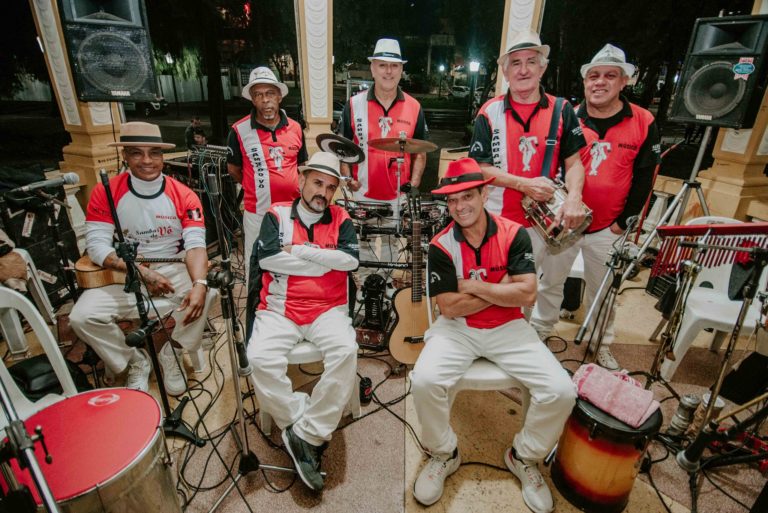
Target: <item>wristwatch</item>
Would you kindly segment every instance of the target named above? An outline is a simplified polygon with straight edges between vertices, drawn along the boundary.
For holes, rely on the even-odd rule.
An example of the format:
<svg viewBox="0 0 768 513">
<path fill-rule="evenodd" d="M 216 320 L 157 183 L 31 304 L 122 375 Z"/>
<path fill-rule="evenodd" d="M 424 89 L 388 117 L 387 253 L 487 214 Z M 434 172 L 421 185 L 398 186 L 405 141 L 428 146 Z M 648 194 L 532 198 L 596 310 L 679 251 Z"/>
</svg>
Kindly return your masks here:
<svg viewBox="0 0 768 513">
<path fill-rule="evenodd" d="M 200 284 L 203 285 L 207 290 L 208 288 L 208 283 L 206 279 L 195 279 L 193 282 L 193 287 L 195 283 L 196 284 Z"/>
</svg>

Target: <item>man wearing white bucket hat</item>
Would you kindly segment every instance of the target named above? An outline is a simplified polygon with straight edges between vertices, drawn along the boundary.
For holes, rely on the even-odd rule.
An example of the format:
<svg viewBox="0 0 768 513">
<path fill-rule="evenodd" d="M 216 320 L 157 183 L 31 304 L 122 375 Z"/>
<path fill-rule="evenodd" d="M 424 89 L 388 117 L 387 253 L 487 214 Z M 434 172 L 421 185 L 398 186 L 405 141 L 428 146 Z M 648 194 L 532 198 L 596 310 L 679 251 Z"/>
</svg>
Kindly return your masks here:
<svg viewBox="0 0 768 513">
<path fill-rule="evenodd" d="M 314 491 L 322 490 L 324 484 L 320 469 L 322 453 L 338 424 L 345 406 L 354 391 L 357 356 L 356 336 L 348 311 L 348 273 L 358 266 L 357 236 L 349 216 L 344 209 L 331 203 L 340 181 L 340 162 L 334 154 L 317 151 L 301 170 L 299 199 L 272 205 L 264 219 L 255 251 L 260 272 L 259 289 L 249 288 L 249 299 L 256 298 L 255 317 L 248 347 L 248 356 L 254 369 L 252 379 L 260 407 L 269 412 L 282 431 L 282 438 L 303 482 Z M 287 365 L 286 354 L 302 339 L 310 340 L 323 354 L 324 371 L 310 396 L 302 392 L 294 392 L 286 373 Z"/>
<path fill-rule="evenodd" d="M 581 70 L 584 86 L 585 102 L 577 108 L 577 115 L 588 145 L 579 150 L 586 173 L 582 200 L 593 210 L 593 220 L 583 236 L 571 248 L 549 257 L 554 264 L 548 268 L 549 273 L 540 280 L 537 300 L 530 323 L 541 333 L 547 334 L 557 321 L 563 297 L 563 286 L 573 262 L 581 250 L 583 256 L 586 287 L 585 304 L 589 305 L 594 301 L 597 290 L 606 271 L 605 263 L 613 243 L 627 228 L 627 219 L 639 213 L 651 190 L 654 169 L 659 161 L 659 134 L 653 115 L 646 110 L 629 102 L 621 93 L 636 67 L 626 61 L 624 50 L 607 43 Z M 604 367 L 614 370 L 620 367 L 608 348 L 614 339 L 612 311 L 607 326 L 596 361 Z"/>
<path fill-rule="evenodd" d="M 373 55 L 368 57 L 374 82 L 373 87 L 352 97 L 343 109 L 340 125 L 340 134 L 359 145 L 366 157 L 362 163 L 351 166 L 342 163 L 342 174 L 352 177 L 347 186 L 354 192 L 353 199 L 359 201 L 390 203 L 393 210 L 400 207 L 400 187 L 407 182 L 417 188 L 420 184 L 426 161 L 426 153 L 406 154 L 400 177 L 400 183 L 396 183 L 397 165 L 394 160 L 398 153 L 378 150 L 368 147 L 368 141 L 373 139 L 399 137 L 404 133 L 406 138 L 427 139 L 427 129 L 423 111 L 417 100 L 402 91 L 399 86 L 403 71 L 404 60 L 397 40 L 385 38 L 377 41 Z M 384 244 L 379 255 L 374 249 L 376 240 L 374 236 L 361 243 L 361 260 L 397 261 L 397 254 L 393 253 L 394 245 Z"/>
<path fill-rule="evenodd" d="M 244 192 L 244 217 L 243 221 L 244 241 L 243 250 L 247 277 L 252 247 L 258 235 L 263 217 L 273 203 L 293 200 L 299 196 L 298 181 L 298 167 L 308 159 L 303 132 L 299 123 L 287 117 L 285 111 L 279 108 L 282 98 L 288 94 L 288 87 L 277 80 L 275 75 L 268 67 L 257 67 L 251 71 L 248 83 L 242 88 L 242 96 L 252 102 L 253 107 L 249 115 L 234 123 L 228 137 L 227 143 L 231 153 L 227 160 L 229 174 L 242 185 Z"/>
</svg>

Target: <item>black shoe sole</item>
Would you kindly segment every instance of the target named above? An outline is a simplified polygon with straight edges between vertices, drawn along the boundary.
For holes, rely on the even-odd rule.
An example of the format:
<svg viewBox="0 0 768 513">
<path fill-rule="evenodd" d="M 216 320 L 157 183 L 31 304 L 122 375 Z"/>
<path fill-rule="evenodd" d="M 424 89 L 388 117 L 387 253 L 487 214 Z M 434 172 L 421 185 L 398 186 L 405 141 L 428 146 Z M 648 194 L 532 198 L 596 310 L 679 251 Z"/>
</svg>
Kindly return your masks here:
<svg viewBox="0 0 768 513">
<path fill-rule="evenodd" d="M 322 488 L 319 489 L 314 487 L 308 480 L 302 472 L 301 467 L 297 458 L 294 454 L 291 448 L 288 437 L 288 427 L 281 432 L 281 438 L 289 455 L 293 461 L 296 472 L 299 476 L 302 482 L 309 488 L 314 491 L 320 491 Z"/>
</svg>

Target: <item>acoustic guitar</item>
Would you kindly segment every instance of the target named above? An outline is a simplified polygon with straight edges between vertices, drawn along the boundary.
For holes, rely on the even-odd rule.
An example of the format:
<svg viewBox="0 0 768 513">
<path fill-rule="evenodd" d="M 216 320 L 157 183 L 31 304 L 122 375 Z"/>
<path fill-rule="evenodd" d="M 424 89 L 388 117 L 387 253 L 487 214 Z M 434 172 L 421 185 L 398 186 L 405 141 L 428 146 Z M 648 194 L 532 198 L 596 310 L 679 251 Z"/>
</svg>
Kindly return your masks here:
<svg viewBox="0 0 768 513">
<path fill-rule="evenodd" d="M 126 273 L 119 271 L 101 267 L 91 261 L 88 255 L 83 255 L 75 264 L 75 270 L 76 280 L 79 288 L 86 289 L 97 288 L 115 284 L 125 284 Z M 138 257 L 135 262 L 139 264 L 164 263 L 173 263 L 184 262 L 184 258 L 180 257 L 176 258 L 148 258 Z"/>
<path fill-rule="evenodd" d="M 396 316 L 389 341 L 390 354 L 399 362 L 410 366 L 415 363 L 424 345 L 424 334 L 429 325 L 427 305 L 429 299 L 423 297 L 423 281 L 421 232 L 420 203 L 418 192 L 414 192 L 409 198 L 409 207 L 411 212 L 412 230 L 411 238 L 412 258 L 412 286 L 398 290 L 395 294 L 393 300 L 393 310 Z"/>
</svg>

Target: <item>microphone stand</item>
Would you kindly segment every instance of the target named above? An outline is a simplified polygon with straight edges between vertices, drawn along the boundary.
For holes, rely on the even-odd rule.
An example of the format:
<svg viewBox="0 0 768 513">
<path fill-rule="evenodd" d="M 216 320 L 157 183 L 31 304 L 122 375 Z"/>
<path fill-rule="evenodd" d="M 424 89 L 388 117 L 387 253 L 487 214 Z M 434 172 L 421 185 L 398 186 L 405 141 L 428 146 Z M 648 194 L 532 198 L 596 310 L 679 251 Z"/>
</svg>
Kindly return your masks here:
<svg viewBox="0 0 768 513">
<path fill-rule="evenodd" d="M 163 430 L 166 435 L 185 439 L 200 447 L 205 446 L 205 441 L 197 437 L 182 421 L 182 413 L 189 400 L 188 396 L 183 397 L 175 410 L 171 411 L 156 350 L 152 338 L 152 334 L 160 319 L 150 319 L 141 291 L 140 274 L 136 265 L 136 252 L 138 243 L 127 242 L 124 237 L 109 184 L 109 179 L 106 171 L 102 169 L 99 174 L 105 190 L 118 240 L 116 244 L 116 254 L 126 263 L 126 277 L 124 291 L 127 293 L 134 292 L 141 327 L 126 335 L 125 341 L 128 346 L 138 348 L 146 345 L 150 356 L 164 412 Z"/>
<path fill-rule="evenodd" d="M 214 513 L 242 477 L 261 468 L 268 470 L 295 473 L 295 469 L 269 465 L 262 465 L 254 452 L 250 450 L 246 429 L 246 418 L 243 405 L 240 377 L 249 375 L 254 371 L 247 358 L 243 335 L 237 315 L 233 294 L 234 277 L 231 271 L 230 248 L 223 226 L 222 215 L 219 200 L 220 194 L 216 174 L 211 173 L 207 175 L 208 195 L 214 215 L 221 257 L 220 269 L 209 273 L 207 279 L 209 285 L 219 289 L 222 314 L 229 342 L 230 363 L 233 373 L 232 379 L 237 409 L 237 420 L 228 426 L 240 452 L 237 476 L 232 477 L 232 482 L 219 499 L 214 503 L 209 512 Z M 250 512 L 250 508 L 240 490 L 240 494 Z"/>
<path fill-rule="evenodd" d="M 37 512 L 37 506 L 28 487 L 20 485 L 7 463 L 12 458 L 18 459 L 19 468 L 28 468 L 36 487 L 45 510 L 51 513 L 56 513 L 60 511 L 50 488 L 35 456 L 34 443 L 39 441 L 45 454 L 45 460 L 49 465 L 53 460 L 47 449 L 41 427 L 37 426 L 35 430 L 35 435 L 30 437 L 23 422 L 19 418 L 4 382 L 0 378 L 0 398 L 8 423 L 5 429 L 7 439 L 0 448 L 0 469 L 8 488 L 3 503 L 7 505 L 8 511 L 31 513 Z"/>
</svg>

